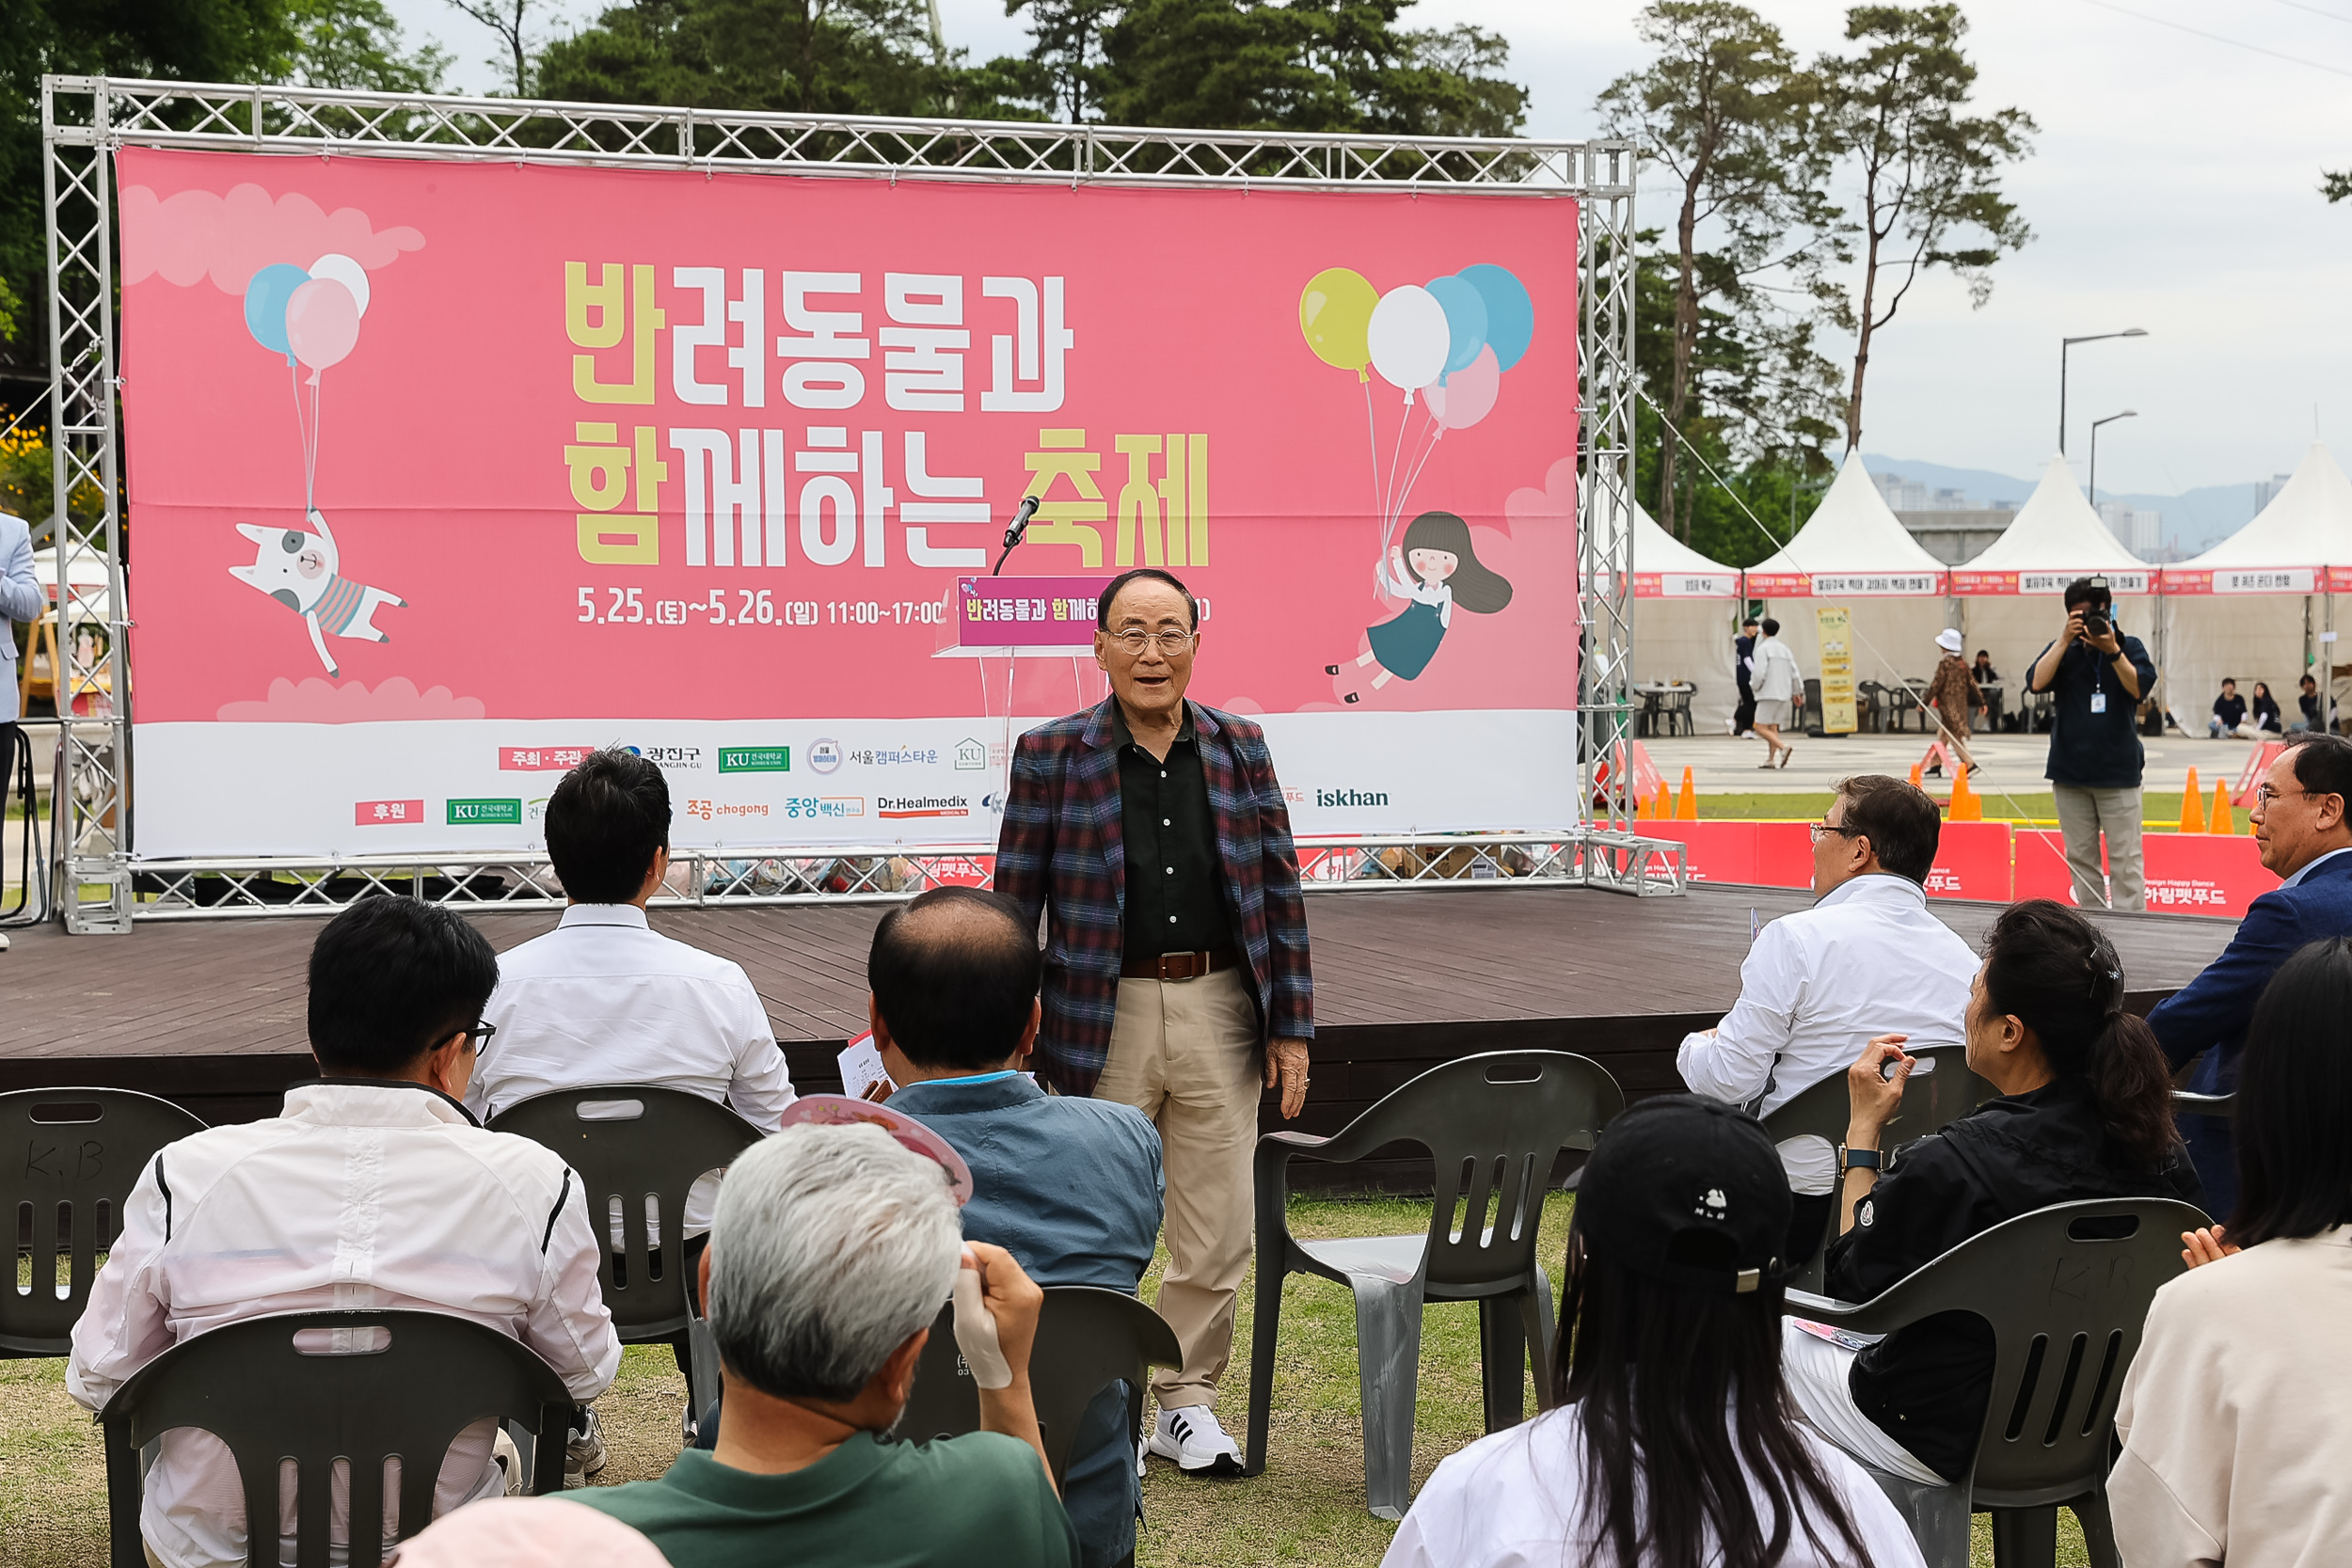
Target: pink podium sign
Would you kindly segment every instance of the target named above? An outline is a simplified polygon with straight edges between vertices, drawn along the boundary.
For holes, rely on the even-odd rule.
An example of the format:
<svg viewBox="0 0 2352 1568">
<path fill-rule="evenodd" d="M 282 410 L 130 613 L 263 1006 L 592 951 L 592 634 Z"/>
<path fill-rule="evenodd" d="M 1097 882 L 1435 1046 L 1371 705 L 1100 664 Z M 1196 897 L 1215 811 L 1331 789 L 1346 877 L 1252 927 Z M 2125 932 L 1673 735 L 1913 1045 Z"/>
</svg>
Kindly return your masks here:
<svg viewBox="0 0 2352 1568">
<path fill-rule="evenodd" d="M 959 580 L 958 643 L 964 648 L 1054 648 L 1078 653 L 1091 649 L 1097 624 L 1097 607 L 1108 577 L 965 577 Z"/>
</svg>

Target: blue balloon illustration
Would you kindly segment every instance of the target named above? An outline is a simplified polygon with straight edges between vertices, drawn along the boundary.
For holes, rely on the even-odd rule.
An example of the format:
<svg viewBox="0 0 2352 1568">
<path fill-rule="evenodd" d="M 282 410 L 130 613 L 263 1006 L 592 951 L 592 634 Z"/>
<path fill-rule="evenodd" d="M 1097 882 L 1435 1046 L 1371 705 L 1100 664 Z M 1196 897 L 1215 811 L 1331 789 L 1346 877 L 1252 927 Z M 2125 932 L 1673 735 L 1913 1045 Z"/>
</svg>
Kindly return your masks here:
<svg viewBox="0 0 2352 1568">
<path fill-rule="evenodd" d="M 249 333 L 262 346 L 286 356 L 289 366 L 296 363 L 287 337 L 286 316 L 288 303 L 294 292 L 310 277 L 303 267 L 278 262 L 259 269 L 249 281 L 245 297 L 245 315 Z"/>
<path fill-rule="evenodd" d="M 1507 269 L 1488 262 L 1463 267 L 1457 276 L 1470 283 L 1482 297 L 1486 310 L 1486 341 L 1495 351 L 1499 369 L 1507 372 L 1523 356 L 1532 341 L 1534 326 L 1533 303 L 1523 284 Z"/>
<path fill-rule="evenodd" d="M 1449 327 L 1449 348 L 1439 383 L 1443 385 L 1447 374 L 1470 366 L 1486 341 L 1488 320 L 1486 305 L 1477 287 L 1460 276 L 1449 276 L 1431 279 L 1426 289 L 1443 309 Z"/>
</svg>

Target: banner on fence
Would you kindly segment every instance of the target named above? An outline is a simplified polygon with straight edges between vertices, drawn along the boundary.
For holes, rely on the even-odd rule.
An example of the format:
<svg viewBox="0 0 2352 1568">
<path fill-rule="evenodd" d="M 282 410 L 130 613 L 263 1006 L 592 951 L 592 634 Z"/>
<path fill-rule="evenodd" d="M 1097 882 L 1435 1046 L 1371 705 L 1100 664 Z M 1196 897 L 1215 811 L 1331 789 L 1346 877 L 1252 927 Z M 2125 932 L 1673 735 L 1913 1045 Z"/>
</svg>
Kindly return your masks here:
<svg viewBox="0 0 2352 1568">
<path fill-rule="evenodd" d="M 1043 187 L 125 150 L 119 160 L 139 855 L 528 850 L 559 774 L 594 746 L 632 746 L 668 770 L 680 846 L 993 842 L 1009 745 L 1021 729 L 1101 698 L 1083 623 L 1089 591 L 1129 566 L 1164 566 L 1202 600 L 1194 697 L 1263 721 L 1301 833 L 1546 827 L 1576 820 L 1576 204 L 1505 196 Z M 1041 501 L 1009 569 L 1060 588 L 987 589 L 1006 518 L 1025 494 Z"/>
</svg>

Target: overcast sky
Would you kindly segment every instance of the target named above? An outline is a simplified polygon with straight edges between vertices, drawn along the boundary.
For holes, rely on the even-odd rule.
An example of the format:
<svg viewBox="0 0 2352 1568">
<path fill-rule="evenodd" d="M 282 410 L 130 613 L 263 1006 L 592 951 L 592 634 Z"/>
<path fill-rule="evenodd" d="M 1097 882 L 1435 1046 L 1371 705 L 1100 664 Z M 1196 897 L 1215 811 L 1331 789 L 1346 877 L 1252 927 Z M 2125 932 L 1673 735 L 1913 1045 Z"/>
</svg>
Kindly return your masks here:
<svg viewBox="0 0 2352 1568">
<path fill-rule="evenodd" d="M 1980 0 L 1967 7 L 1982 105 L 2025 107 L 2042 128 L 2033 155 L 2007 182 L 2037 236 L 2023 253 L 2001 261 L 1992 302 L 1974 312 L 1961 285 L 1941 277 L 1919 287 L 1876 346 L 1866 400 L 1864 447 L 1873 452 L 2032 476 L 2056 446 L 2058 339 L 2143 325 L 2151 337 L 2074 349 L 2068 407 L 2079 476 L 2090 420 L 2130 406 L 2138 414 L 2102 432 L 2101 488 L 2157 493 L 2250 481 L 2294 467 L 2315 431 L 2352 465 L 2352 202 L 2330 208 L 2315 192 L 2321 168 L 2352 166 L 2352 0 L 2241 0 L 2227 8 L 2186 0 Z M 1645 58 L 1629 0 L 1422 0 L 1406 20 L 1421 26 L 1473 20 L 1511 40 L 1513 75 L 1533 90 L 1528 135 L 1566 139 L 1592 134 L 1596 92 Z M 488 87 L 491 35 L 442 0 L 389 0 L 404 24 L 456 51 L 453 87 Z M 948 42 L 980 58 L 1025 48 L 1025 33 L 996 0 L 940 0 Z M 1844 5 L 1775 0 L 1759 7 L 1805 55 L 1837 45 Z M 1640 216 L 1662 224 L 1671 214 L 1663 192 Z M 593 15 L 594 4 L 568 0 L 570 16 Z"/>
</svg>

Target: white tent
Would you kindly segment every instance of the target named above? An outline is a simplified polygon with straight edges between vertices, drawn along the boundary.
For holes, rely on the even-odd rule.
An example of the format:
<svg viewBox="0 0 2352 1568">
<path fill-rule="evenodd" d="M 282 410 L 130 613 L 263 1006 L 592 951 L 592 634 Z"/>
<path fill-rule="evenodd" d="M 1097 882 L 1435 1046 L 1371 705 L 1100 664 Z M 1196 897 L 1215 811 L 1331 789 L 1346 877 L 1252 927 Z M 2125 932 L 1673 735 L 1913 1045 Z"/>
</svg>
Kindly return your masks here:
<svg viewBox="0 0 2352 1568">
<path fill-rule="evenodd" d="M 1740 572 L 1704 556 L 1669 534 L 1638 503 L 1634 506 L 1632 676 L 1637 682 L 1684 680 L 1695 683 L 1692 709 L 1694 725 L 1702 735 L 1724 732 L 1738 704 L 1732 642 L 1737 634 Z M 1614 517 L 1601 521 L 1599 546 L 1605 552 L 1614 544 Z"/>
<path fill-rule="evenodd" d="M 2036 489 L 1997 540 L 1951 574 L 1968 653 L 1984 649 L 2004 679 L 2006 709 L 2019 709 L 2029 665 L 2064 626 L 2061 594 L 2067 584 L 2085 576 L 2103 575 L 2121 600 L 2116 609 L 2125 630 L 2155 649 L 2155 612 L 2145 596 L 2155 590 L 2157 573 L 2119 541 L 2086 500 L 2062 455 L 2053 454 Z"/>
<path fill-rule="evenodd" d="M 2352 483 L 2321 442 L 2314 440 L 2286 485 L 2250 523 L 2206 553 L 2164 572 L 2167 614 L 2160 660 L 2167 673 L 2167 705 L 2192 734 L 2200 733 L 2223 676 L 2235 677 L 2242 696 L 2250 696 L 2253 681 L 2265 681 L 2289 722 L 2298 717 L 2296 698 L 2299 678 L 2310 664 L 2345 661 L 2325 636 L 2333 630 L 2333 594 L 2352 591 Z"/>
<path fill-rule="evenodd" d="M 1810 610 L 1834 604 L 1851 611 L 1853 678 L 1889 683 L 1930 675 L 1939 656 L 1932 640 L 1945 626 L 1946 567 L 1916 543 L 1887 506 L 1857 456 L 1851 453 L 1811 517 L 1784 548 L 1748 571 L 1748 594 L 1772 601 L 1767 610 L 1786 623 L 1781 635 L 1807 676 L 1819 674 L 1819 642 Z"/>
</svg>

